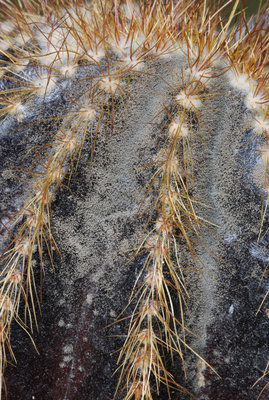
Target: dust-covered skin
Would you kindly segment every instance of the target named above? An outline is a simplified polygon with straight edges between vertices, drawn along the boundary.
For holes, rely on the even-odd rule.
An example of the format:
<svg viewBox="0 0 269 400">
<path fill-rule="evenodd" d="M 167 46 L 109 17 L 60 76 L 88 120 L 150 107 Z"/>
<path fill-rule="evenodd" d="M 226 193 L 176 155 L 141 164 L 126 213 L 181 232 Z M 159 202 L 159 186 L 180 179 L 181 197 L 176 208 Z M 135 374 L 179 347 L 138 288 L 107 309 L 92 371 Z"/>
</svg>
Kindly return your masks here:
<svg viewBox="0 0 269 400">
<path fill-rule="evenodd" d="M 8 365 L 5 375 L 9 398 L 13 400 L 25 399 L 40 400 L 100 400 L 113 398 L 119 374 L 115 373 L 118 351 L 123 344 L 127 325 L 132 305 L 125 310 L 132 289 L 145 257 L 143 253 L 134 259 L 132 257 L 141 242 L 148 215 L 146 206 L 157 196 L 153 191 L 143 206 L 144 216 L 139 208 L 144 194 L 143 189 L 157 167 L 153 163 L 163 143 L 164 131 L 161 127 L 166 118 L 164 106 L 169 109 L 174 93 L 167 83 L 178 87 L 182 70 L 187 78 L 188 60 L 178 51 L 163 59 L 150 61 L 133 79 L 121 83 L 130 95 L 115 96 L 114 110 L 109 109 L 98 134 L 92 165 L 90 166 L 90 140 L 86 141 L 77 172 L 73 174 L 69 187 L 61 187 L 52 203 L 52 232 L 61 254 L 55 253 L 54 271 L 45 252 L 41 313 L 39 319 L 39 333 L 33 332 L 39 356 L 26 333 L 14 323 L 12 328 L 13 348 L 18 364 L 16 368 Z M 268 260 L 267 235 L 257 244 L 261 218 L 262 184 L 258 185 L 255 173 L 258 164 L 257 139 L 245 123 L 245 115 L 249 113 L 244 104 L 242 94 L 231 88 L 223 75 L 206 89 L 198 117 L 194 117 L 192 139 L 194 179 L 190 192 L 196 200 L 196 210 L 199 216 L 210 222 L 201 232 L 201 245 L 194 237 L 194 247 L 202 262 L 199 266 L 194 263 L 185 244 L 179 241 L 179 258 L 184 261 L 191 271 L 184 271 L 189 297 L 185 311 L 185 324 L 195 335 L 187 334 L 187 343 L 219 373 L 219 377 L 199 362 L 197 357 L 187 350 L 185 356 L 187 379 L 183 376 L 181 361 L 176 355 L 173 362 L 168 359 L 169 369 L 179 383 L 186 387 L 200 399 L 221 400 L 254 399 L 262 386 L 251 387 L 262 374 L 268 358 L 266 340 L 269 324 L 266 314 L 261 312 L 256 316 L 259 305 L 266 292 L 266 279 L 259 280 Z M 31 156 L 24 158 L 26 148 L 46 142 L 48 138 L 44 132 L 57 130 L 57 119 L 19 128 L 14 122 L 14 132 L 1 137 L 1 182 L 2 188 L 1 211 L 12 212 L 24 202 L 28 186 L 7 175 L 10 164 L 30 166 Z M 55 101 L 43 104 L 35 111 L 34 120 L 51 118 L 50 109 L 59 117 L 69 111 L 66 97 L 63 92 Z M 82 85 L 71 85 L 86 75 L 82 69 L 70 81 L 70 97 L 77 98 L 82 92 Z M 171 400 L 190 398 L 172 389 Z M 158 399 L 167 399 L 166 389 L 162 388 Z M 39 283 L 38 257 L 36 257 L 36 279 Z M 90 78 L 96 72 L 86 70 Z M 214 96 L 207 96 L 213 88 Z M 177 304 L 174 311 L 179 314 L 179 308 Z"/>
</svg>

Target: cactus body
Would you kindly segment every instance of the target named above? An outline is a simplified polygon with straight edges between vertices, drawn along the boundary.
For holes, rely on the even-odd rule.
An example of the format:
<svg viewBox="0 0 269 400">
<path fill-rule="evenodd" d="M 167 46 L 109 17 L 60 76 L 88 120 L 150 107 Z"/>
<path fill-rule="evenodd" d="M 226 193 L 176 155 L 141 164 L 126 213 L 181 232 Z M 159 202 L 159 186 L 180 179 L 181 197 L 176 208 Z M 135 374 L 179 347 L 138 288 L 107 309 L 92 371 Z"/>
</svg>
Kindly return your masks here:
<svg viewBox="0 0 269 400">
<path fill-rule="evenodd" d="M 30 2 L 23 6 L 6 4 L 3 13 L 1 44 L 1 137 L 1 283 L 0 312 L 2 392 L 6 378 L 8 398 L 57 399 L 187 399 L 194 395 L 200 399 L 247 399 L 269 395 L 266 380 L 268 314 L 266 304 L 267 227 L 268 113 L 267 19 L 265 7 L 254 20 L 246 23 L 242 9 L 238 26 L 231 26 L 239 1 L 235 2 L 229 16 L 222 16 L 220 4 L 209 9 L 203 2 L 156 2 L 147 5 L 128 1 L 120 3 L 107 1 L 102 5 L 94 1 L 50 4 Z M 17 369 L 6 364 L 17 360 Z M 34 347 L 28 337 L 34 337 Z"/>
</svg>

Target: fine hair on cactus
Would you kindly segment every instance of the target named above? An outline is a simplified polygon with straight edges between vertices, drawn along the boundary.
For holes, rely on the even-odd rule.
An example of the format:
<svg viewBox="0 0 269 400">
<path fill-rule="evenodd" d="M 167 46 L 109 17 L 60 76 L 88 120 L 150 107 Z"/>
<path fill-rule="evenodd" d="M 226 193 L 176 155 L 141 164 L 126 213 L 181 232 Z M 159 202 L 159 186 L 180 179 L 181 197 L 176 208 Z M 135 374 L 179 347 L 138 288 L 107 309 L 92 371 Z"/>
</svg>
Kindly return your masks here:
<svg viewBox="0 0 269 400">
<path fill-rule="evenodd" d="M 269 32 L 269 1 L 260 1 L 256 15 L 248 18 L 244 0 L 153 0 L 149 1 L 131 0 L 0 0 L 0 392 L 0 399 L 65 400 L 113 399 L 136 400 L 171 399 L 232 400 L 267 399 L 269 395 L 268 366 L 269 299 L 268 272 L 269 248 L 268 208 L 269 118 L 269 69 L 268 54 Z"/>
</svg>

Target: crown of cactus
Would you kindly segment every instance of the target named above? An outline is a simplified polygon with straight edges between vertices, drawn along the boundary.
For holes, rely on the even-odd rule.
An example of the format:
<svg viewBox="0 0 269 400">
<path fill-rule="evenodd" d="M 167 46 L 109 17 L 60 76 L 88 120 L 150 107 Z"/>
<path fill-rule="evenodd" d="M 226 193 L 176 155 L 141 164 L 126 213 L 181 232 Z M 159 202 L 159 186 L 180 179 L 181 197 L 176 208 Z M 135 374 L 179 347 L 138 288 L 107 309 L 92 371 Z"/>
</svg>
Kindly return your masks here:
<svg viewBox="0 0 269 400">
<path fill-rule="evenodd" d="M 266 277 L 268 231 L 266 227 L 268 196 L 269 127 L 268 2 L 248 21 L 241 1 L 159 0 L 147 2 L 129 0 L 79 1 L 8 1 L 1 1 L 0 46 L 0 119 L 1 163 L 0 244 L 1 248 L 0 325 L 0 393 L 12 392 L 12 385 L 5 385 L 5 373 L 12 375 L 16 361 L 16 322 L 31 339 L 38 324 L 43 276 L 63 277 L 64 290 L 74 303 L 80 302 L 79 316 L 71 317 L 77 348 L 72 354 L 73 344 L 65 344 L 63 360 L 54 355 L 62 374 L 68 377 L 63 388 L 56 379 L 55 387 L 43 389 L 42 399 L 69 399 L 116 398 L 142 400 L 157 398 L 185 399 L 193 395 L 205 399 L 246 399 L 268 395 L 265 340 L 249 352 L 247 370 L 253 367 L 250 363 L 259 355 L 260 368 L 241 384 L 241 398 L 231 384 L 220 391 L 209 382 L 226 378 L 220 364 L 230 365 L 230 356 L 220 359 L 212 337 L 222 337 L 212 327 L 211 350 L 207 352 L 205 343 L 209 338 L 208 327 L 228 285 L 235 288 L 226 315 L 218 315 L 230 326 L 247 275 L 253 301 L 249 308 L 255 329 L 264 331 L 268 319 Z M 78 389 L 95 378 L 94 364 L 104 367 L 103 376 L 107 375 L 103 388 Z M 102 350 L 92 336 L 102 336 Z M 102 361 L 102 353 L 110 354 L 110 360 Z M 68 308 L 70 315 L 78 313 L 78 309 Z M 68 327 L 62 318 L 57 327 Z M 246 265 L 251 253 L 254 265 Z M 57 269 L 50 275 L 48 264 Z M 256 277 L 262 278 L 259 291 Z M 26 398 L 22 388 L 19 398 Z"/>
</svg>

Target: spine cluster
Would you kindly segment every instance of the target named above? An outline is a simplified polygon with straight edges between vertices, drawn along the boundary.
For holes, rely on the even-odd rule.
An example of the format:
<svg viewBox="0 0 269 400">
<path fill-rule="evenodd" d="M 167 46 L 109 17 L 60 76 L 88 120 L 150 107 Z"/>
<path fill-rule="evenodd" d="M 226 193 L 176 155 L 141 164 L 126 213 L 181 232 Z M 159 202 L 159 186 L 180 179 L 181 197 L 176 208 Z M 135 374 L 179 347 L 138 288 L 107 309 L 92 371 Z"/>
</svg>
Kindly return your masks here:
<svg viewBox="0 0 269 400">
<path fill-rule="evenodd" d="M 173 385 L 178 388 L 184 389 L 174 381 L 172 375 L 167 371 L 163 358 L 163 352 L 170 352 L 172 357 L 174 352 L 178 353 L 184 369 L 184 361 L 183 348 L 190 348 L 185 340 L 186 328 L 184 322 L 184 305 L 189 295 L 184 281 L 184 272 L 191 268 L 199 270 L 199 261 L 193 247 L 192 240 L 193 234 L 199 237 L 200 225 L 205 223 L 195 212 L 195 200 L 191 198 L 188 188 L 192 175 L 191 141 L 192 131 L 189 113 L 201 105 L 197 87 L 194 94 L 182 89 L 174 97 L 171 104 L 170 123 L 162 128 L 161 134 L 167 136 L 164 147 L 159 153 L 155 161 L 157 168 L 147 188 L 147 194 L 150 195 L 150 189 L 154 181 L 158 181 L 158 194 L 150 213 L 151 217 L 148 221 L 148 226 L 152 226 L 137 253 L 139 255 L 142 247 L 146 257 L 144 266 L 140 273 L 132 295 L 130 301 L 136 303 L 129 325 L 127 337 L 119 357 L 119 363 L 122 359 L 122 378 L 125 377 L 127 390 L 126 399 L 137 398 L 152 399 L 152 377 L 154 377 L 155 389 L 158 393 L 160 383 L 166 383 L 168 390 Z M 180 248 L 179 241 L 188 247 L 194 261 L 193 266 L 186 265 L 186 261 L 180 259 Z M 179 316 L 175 311 L 175 307 L 180 308 Z M 177 298 L 175 304 L 175 293 Z"/>
</svg>

